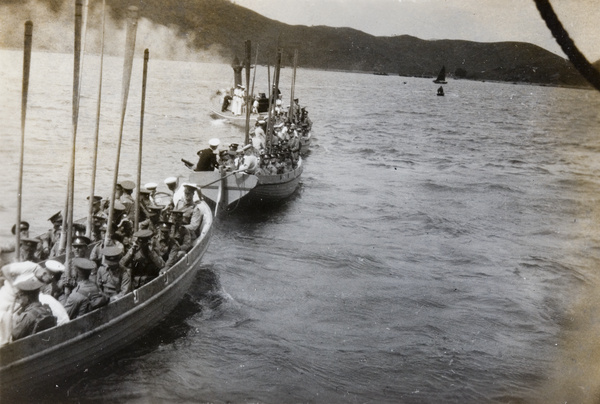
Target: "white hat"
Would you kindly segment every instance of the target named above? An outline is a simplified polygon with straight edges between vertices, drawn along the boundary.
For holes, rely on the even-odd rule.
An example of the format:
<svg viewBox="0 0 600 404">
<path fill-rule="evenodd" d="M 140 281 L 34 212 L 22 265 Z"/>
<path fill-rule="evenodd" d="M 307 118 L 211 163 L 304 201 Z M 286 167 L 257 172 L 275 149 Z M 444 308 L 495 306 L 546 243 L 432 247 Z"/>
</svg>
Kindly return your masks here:
<svg viewBox="0 0 600 404">
<path fill-rule="evenodd" d="M 44 284 L 43 282 L 36 277 L 35 273 L 25 273 L 20 275 L 14 280 L 13 285 L 20 290 L 25 291 L 32 291 L 40 289 Z"/>
<path fill-rule="evenodd" d="M 221 141 L 217 138 L 213 138 L 209 140 L 209 146 L 214 147 L 215 147 L 219 146 L 220 142 Z"/>
<path fill-rule="evenodd" d="M 39 265 L 33 262 L 29 261 L 22 262 L 17 262 L 9 264 L 3 266 L 1 270 L 5 278 L 9 279 L 9 280 L 13 281 L 19 276 L 26 273 L 34 273 L 39 266 Z"/>
<path fill-rule="evenodd" d="M 156 190 L 158 184 L 152 182 L 145 184 L 144 188 L 145 187 L 148 190 Z"/>
<path fill-rule="evenodd" d="M 244 151 L 248 150 L 252 148 L 252 144 L 248 144 L 244 146 L 242 150 Z"/>
<path fill-rule="evenodd" d="M 185 187 L 196 189 L 200 189 L 199 188 L 196 184 L 190 183 L 183 183 L 182 186 Z"/>
<path fill-rule="evenodd" d="M 165 179 L 164 182 L 166 185 L 173 184 L 175 184 L 177 182 L 177 178 L 175 177 L 169 177 Z"/>
<path fill-rule="evenodd" d="M 47 260 L 44 264 L 46 269 L 53 273 L 64 272 L 65 270 L 65 266 L 61 263 L 59 261 L 53 260 Z"/>
<path fill-rule="evenodd" d="M 279 99 L 277 100 L 276 101 L 276 105 L 282 105 L 282 101 Z"/>
</svg>

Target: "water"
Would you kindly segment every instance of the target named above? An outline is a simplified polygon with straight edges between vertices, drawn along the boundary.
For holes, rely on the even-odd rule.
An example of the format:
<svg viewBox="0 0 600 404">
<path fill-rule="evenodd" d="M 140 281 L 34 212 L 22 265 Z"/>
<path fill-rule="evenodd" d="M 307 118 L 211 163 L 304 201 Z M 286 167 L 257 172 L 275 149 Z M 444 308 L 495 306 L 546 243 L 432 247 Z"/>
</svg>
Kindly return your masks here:
<svg viewBox="0 0 600 404">
<path fill-rule="evenodd" d="M 597 340 L 600 329 L 600 279 L 596 271 L 600 260 L 597 193 L 600 170 L 600 95 L 594 91 L 454 80 L 445 86 L 446 97 L 436 97 L 437 86 L 427 79 L 316 71 L 299 69 L 295 91 L 315 122 L 315 137 L 298 192 L 283 205 L 267 212 L 235 211 L 217 221 L 213 239 L 191 292 L 168 320 L 131 349 L 93 368 L 45 399 L 51 401 L 143 403 L 147 402 L 384 403 L 530 403 L 597 402 L 600 392 Z M 216 88 L 228 85 L 232 75 L 230 66 L 150 60 L 144 129 L 143 183 L 186 174 L 181 158 L 195 161 L 195 153 L 214 136 L 226 143 L 242 139 L 239 128 L 208 118 L 208 99 Z M 26 134 L 23 217 L 31 222 L 34 234 L 48 228 L 47 218 L 63 207 L 69 157 L 72 61 L 67 54 L 34 53 Z M 0 180 L 0 229 L 5 239 L 14 220 L 20 124 L 20 52 L 3 51 L 0 60 L 2 163 L 5 175 Z M 97 193 L 106 195 L 113 174 L 120 105 L 121 59 L 106 59 Z M 85 215 L 96 105 L 97 59 L 88 58 L 85 67 L 77 165 L 76 214 Z M 135 179 L 141 86 L 141 60 L 136 60 L 125 126 L 120 178 Z M 281 83 L 287 95 L 292 69 L 283 69 Z M 257 83 L 266 83 L 266 68 L 258 68 Z"/>
</svg>

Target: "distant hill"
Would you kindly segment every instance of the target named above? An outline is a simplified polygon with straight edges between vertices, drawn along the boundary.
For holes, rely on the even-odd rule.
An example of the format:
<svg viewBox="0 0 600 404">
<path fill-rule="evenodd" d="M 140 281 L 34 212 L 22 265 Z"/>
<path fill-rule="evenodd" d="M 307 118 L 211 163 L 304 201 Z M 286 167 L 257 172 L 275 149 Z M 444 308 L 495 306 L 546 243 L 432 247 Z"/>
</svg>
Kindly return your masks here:
<svg viewBox="0 0 600 404">
<path fill-rule="evenodd" d="M 140 6 L 140 15 L 155 23 L 177 30 L 178 35 L 193 37 L 193 47 L 199 50 L 217 49 L 223 57 L 231 59 L 236 56 L 241 60 L 244 56 L 244 41 L 250 39 L 254 45 L 260 44 L 258 64 L 273 63 L 278 42 L 284 49 L 283 63 L 290 66 L 294 48 L 299 49 L 299 66 L 307 68 L 372 72 L 376 71 L 407 76 L 434 77 L 444 64 L 449 77 L 471 79 L 574 86 L 586 86 L 586 82 L 567 60 L 535 45 L 519 42 L 482 43 L 459 40 L 424 40 L 406 35 L 390 37 L 376 37 L 351 28 L 335 28 L 323 26 L 293 26 L 269 19 L 228 0 L 143 0 L 138 3 L 119 0 L 107 0 L 107 4 L 112 8 L 112 17 L 118 20 L 126 16 L 126 8 L 132 4 Z M 62 0 L 40 0 L 57 9 Z M 0 3 L 14 3 L 14 0 L 0 0 Z"/>
</svg>

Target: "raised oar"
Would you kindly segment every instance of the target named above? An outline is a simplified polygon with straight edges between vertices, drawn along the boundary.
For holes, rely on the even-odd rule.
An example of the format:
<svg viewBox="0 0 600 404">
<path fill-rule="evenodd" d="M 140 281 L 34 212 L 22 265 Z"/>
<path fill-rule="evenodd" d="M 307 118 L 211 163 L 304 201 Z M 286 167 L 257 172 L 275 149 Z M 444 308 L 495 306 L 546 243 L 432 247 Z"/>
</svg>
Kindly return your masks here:
<svg viewBox="0 0 600 404">
<path fill-rule="evenodd" d="M 254 96 L 255 81 L 257 68 L 258 52 L 258 44 L 257 44 L 255 61 L 254 68 L 253 78 L 252 83 L 250 95 Z"/>
<path fill-rule="evenodd" d="M 290 97 L 290 103 L 289 111 L 291 114 L 291 118 L 293 123 L 294 121 L 295 124 L 296 118 L 295 113 L 296 111 L 294 105 L 295 81 L 296 83 L 296 74 L 298 55 L 298 50 L 296 49 L 294 50 L 293 69 L 292 82 L 291 86 Z"/>
<path fill-rule="evenodd" d="M 267 131 L 266 135 L 267 137 L 266 141 L 267 145 L 267 149 L 269 153 L 271 152 L 272 138 L 272 128 L 273 124 L 271 120 L 272 114 L 272 104 L 274 94 L 273 93 L 270 82 L 270 66 L 268 63 L 267 67 L 268 73 L 268 81 L 269 89 L 268 93 L 269 97 L 268 103 L 267 126 Z"/>
<path fill-rule="evenodd" d="M 15 233 L 16 238 L 15 257 L 16 261 L 20 259 L 20 229 L 21 217 L 22 195 L 24 156 L 25 130 L 28 92 L 32 47 L 32 38 L 33 24 L 30 20 L 25 23 L 24 34 L 24 50 L 23 67 L 22 90 L 21 121 L 21 136 L 20 155 L 17 200 L 17 211 Z"/>
<path fill-rule="evenodd" d="M 139 206 L 141 177 L 142 159 L 143 130 L 145 103 L 146 90 L 147 72 L 149 56 L 149 50 L 145 48 L 144 55 L 142 87 L 141 109 L 140 122 L 139 151 L 138 156 L 137 178 L 138 190 L 135 201 L 134 229 L 137 231 L 139 226 Z"/>
<path fill-rule="evenodd" d="M 245 132 L 245 139 L 244 143 L 245 145 L 249 143 L 249 128 L 251 107 L 250 100 L 250 95 L 248 92 L 250 88 L 250 73 L 251 45 L 251 41 L 247 40 L 245 43 L 245 58 L 244 62 L 246 71 L 246 87 L 247 91 L 246 96 L 246 109 Z"/>
<path fill-rule="evenodd" d="M 75 166 L 76 139 L 79 107 L 79 103 L 81 56 L 82 9 L 82 0 L 76 0 L 75 15 L 74 55 L 73 93 L 72 104 L 72 129 L 71 158 L 68 183 L 67 192 L 67 202 L 63 219 L 63 223 L 61 237 L 61 250 L 66 247 L 65 267 L 66 271 L 70 271 L 70 254 L 72 239 L 72 219 Z"/>
<path fill-rule="evenodd" d="M 99 128 L 101 104 L 103 69 L 103 60 L 105 31 L 105 0 L 103 0 L 102 17 L 102 34 L 101 38 L 100 61 L 99 78 L 96 117 L 94 137 L 94 148 L 92 165 L 91 182 L 89 197 L 89 201 L 87 222 L 86 233 L 87 237 L 91 237 L 93 226 L 93 213 L 94 205 L 95 185 L 97 166 L 97 156 L 99 140 Z"/>
<path fill-rule="evenodd" d="M 126 42 L 122 81 L 121 115 L 118 142 L 117 143 L 117 152 L 114 173 L 109 209 L 109 215 L 105 240 L 106 244 L 110 239 L 112 230 L 114 215 L 114 207 L 116 187 L 118 179 L 121 147 L 124 122 L 128 97 L 136 38 L 138 11 L 137 7 L 131 6 L 129 9 L 129 14 L 127 24 Z"/>
</svg>

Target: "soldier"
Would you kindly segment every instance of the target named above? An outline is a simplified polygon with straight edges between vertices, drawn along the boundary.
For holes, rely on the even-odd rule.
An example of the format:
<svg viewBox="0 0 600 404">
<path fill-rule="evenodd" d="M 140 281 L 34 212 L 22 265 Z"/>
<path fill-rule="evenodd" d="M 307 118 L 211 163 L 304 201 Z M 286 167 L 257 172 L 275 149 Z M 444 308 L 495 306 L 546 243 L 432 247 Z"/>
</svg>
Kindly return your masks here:
<svg viewBox="0 0 600 404">
<path fill-rule="evenodd" d="M 39 298 L 39 290 L 45 284 L 32 272 L 27 272 L 17 277 L 14 281 L 13 285 L 17 290 L 15 297 L 15 302 L 19 307 L 13 315 L 12 336 L 13 341 L 56 326 L 57 320 L 53 314 L 49 306 L 40 303 Z"/>
<path fill-rule="evenodd" d="M 151 182 L 150 183 L 146 183 L 144 187 L 146 189 L 150 192 L 149 200 L 151 205 L 155 205 L 156 203 L 154 198 L 155 196 L 158 185 L 158 184 Z"/>
<path fill-rule="evenodd" d="M 160 273 L 169 268 L 178 260 L 180 249 L 179 243 L 171 235 L 171 222 L 161 222 L 158 228 L 159 230 L 155 236 L 153 242 L 155 249 L 161 257 L 165 263 L 163 270 Z"/>
<path fill-rule="evenodd" d="M 124 205 L 119 201 L 115 201 L 114 206 L 114 223 L 113 227 L 114 231 L 113 235 L 114 239 L 121 242 L 126 250 L 129 249 L 132 242 L 133 230 L 133 223 L 130 218 L 126 214 L 126 209 Z"/>
<path fill-rule="evenodd" d="M 102 213 L 102 197 L 100 196 L 94 195 L 93 198 L 92 211 L 92 215 L 98 215 Z M 88 195 L 87 199 L 89 202 L 90 197 Z"/>
<path fill-rule="evenodd" d="M 241 161 L 239 167 L 239 171 L 243 171 L 248 174 L 254 174 L 258 168 L 258 160 L 254 153 L 254 149 L 251 143 L 243 147 L 244 155 Z"/>
<path fill-rule="evenodd" d="M 19 261 L 29 261 L 38 262 L 42 260 L 40 253 L 42 252 L 38 248 L 39 244 L 41 243 L 40 239 L 34 238 L 24 237 L 20 237 L 20 254 Z"/>
<path fill-rule="evenodd" d="M 310 132 L 312 128 L 312 122 L 310 118 L 308 116 L 308 111 L 307 111 L 304 106 L 301 110 L 300 121 L 303 127 L 305 127 L 307 132 Z"/>
<path fill-rule="evenodd" d="M 179 243 L 180 249 L 179 258 L 189 251 L 190 251 L 193 245 L 192 238 L 188 229 L 182 225 L 184 211 L 180 210 L 173 210 L 169 216 L 169 220 L 172 224 L 171 229 L 171 236 Z"/>
<path fill-rule="evenodd" d="M 100 243 L 95 245 L 90 253 L 90 260 L 95 262 L 97 266 L 101 266 L 103 256 L 101 252 L 104 247 L 113 246 L 118 247 L 124 254 L 125 249 L 122 243 L 113 237 L 109 237 L 108 242 L 105 242 L 105 236 L 107 229 L 106 223 L 100 227 Z M 114 229 L 113 232 L 114 235 Z"/>
<path fill-rule="evenodd" d="M 153 234 L 151 230 L 145 229 L 134 232 L 134 242 L 131 248 L 120 261 L 121 265 L 131 268 L 132 286 L 134 290 L 158 276 L 160 271 L 165 265 L 164 261 L 151 245 L 150 240 Z"/>
<path fill-rule="evenodd" d="M 115 246 L 102 248 L 102 254 L 104 258 L 104 264 L 98 270 L 96 283 L 102 293 L 108 297 L 112 301 L 116 300 L 124 296 L 132 290 L 131 277 L 131 269 L 120 264 L 122 253 L 121 249 Z"/>
<path fill-rule="evenodd" d="M 85 236 L 76 236 L 72 242 L 72 249 L 71 258 L 69 266 L 62 275 L 58 284 L 62 289 L 66 299 L 74 288 L 76 287 L 77 281 L 77 270 L 74 264 L 76 258 L 87 258 L 87 247 L 90 243 L 90 239 Z"/>
<path fill-rule="evenodd" d="M 134 200 L 132 194 L 136 186 L 134 182 L 129 180 L 125 180 L 120 182 L 120 184 L 123 190 L 123 194 L 121 195 L 120 200 L 126 208 L 125 213 L 129 218 L 133 218 L 135 201 Z"/>
<path fill-rule="evenodd" d="M 97 269 L 94 262 L 85 258 L 73 258 L 73 265 L 77 272 L 77 285 L 71 292 L 66 301 L 64 306 L 71 320 L 79 317 L 108 303 L 108 298 L 102 294 L 96 283 L 90 280 L 90 274 Z"/>
<path fill-rule="evenodd" d="M 201 198 L 201 192 L 195 184 L 186 183 L 183 184 L 184 190 L 184 198 L 178 201 L 176 209 L 183 211 L 183 217 L 182 222 L 185 228 L 189 229 L 190 235 L 196 239 L 198 230 L 202 222 L 202 215 L 197 206 L 197 202 L 194 201 L 194 194 L 198 191 Z"/>
<path fill-rule="evenodd" d="M 52 224 L 52 229 L 49 229 L 45 234 L 41 236 L 42 243 L 43 259 L 56 256 L 58 252 L 58 246 L 55 250 L 54 247 L 56 244 L 60 244 L 60 240 L 63 217 L 60 211 L 53 215 L 48 219 Z"/>
<path fill-rule="evenodd" d="M 209 140 L 209 148 L 204 149 L 197 152 L 199 159 L 194 171 L 212 171 L 218 167 L 217 157 L 215 153 L 220 143 L 220 139 L 214 138 Z"/>
<path fill-rule="evenodd" d="M 101 215 L 94 215 L 92 221 L 91 241 L 94 242 L 102 241 L 103 236 L 102 236 L 101 232 L 101 228 L 106 225 L 107 218 L 105 216 Z"/>
<path fill-rule="evenodd" d="M 16 243 L 15 238 L 13 238 L 4 245 L 0 246 L 0 253 L 9 253 L 15 251 Z M 29 238 L 29 223 L 25 221 L 21 221 L 19 228 L 21 238 Z M 11 232 L 13 235 L 16 235 L 16 225 L 12 225 Z"/>
</svg>

